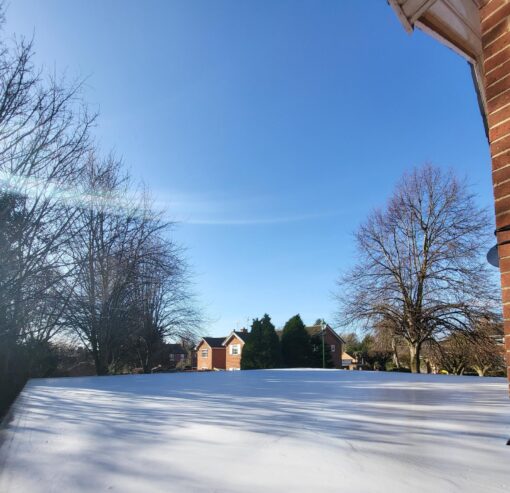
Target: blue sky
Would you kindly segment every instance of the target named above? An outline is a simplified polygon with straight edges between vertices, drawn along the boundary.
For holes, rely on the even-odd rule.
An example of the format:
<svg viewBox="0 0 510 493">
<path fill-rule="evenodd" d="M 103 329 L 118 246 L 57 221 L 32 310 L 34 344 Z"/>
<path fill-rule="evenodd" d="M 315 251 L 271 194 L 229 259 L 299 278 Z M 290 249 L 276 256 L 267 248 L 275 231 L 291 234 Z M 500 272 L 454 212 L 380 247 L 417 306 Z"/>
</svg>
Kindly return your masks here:
<svg viewBox="0 0 510 493">
<path fill-rule="evenodd" d="M 308 324 L 320 317 L 333 320 L 336 307 L 332 296 L 339 273 L 354 262 L 353 232 L 370 210 L 384 203 L 402 172 L 425 161 L 451 168 L 468 177 L 483 206 L 491 206 L 492 196 L 488 148 L 468 66 L 459 56 L 420 32 L 407 35 L 385 0 L 268 1 L 206 0 L 155 1 L 97 0 L 17 0 L 8 6 L 5 33 L 35 37 L 36 60 L 50 71 L 65 72 L 69 78 L 86 77 L 85 98 L 101 114 L 95 134 L 105 152 L 113 148 L 122 157 L 136 179 L 149 184 L 158 203 L 165 204 L 171 217 L 179 221 L 173 237 L 184 245 L 195 274 L 195 287 L 209 320 L 208 334 L 220 336 L 267 312 L 278 326 L 298 312 Z"/>
</svg>

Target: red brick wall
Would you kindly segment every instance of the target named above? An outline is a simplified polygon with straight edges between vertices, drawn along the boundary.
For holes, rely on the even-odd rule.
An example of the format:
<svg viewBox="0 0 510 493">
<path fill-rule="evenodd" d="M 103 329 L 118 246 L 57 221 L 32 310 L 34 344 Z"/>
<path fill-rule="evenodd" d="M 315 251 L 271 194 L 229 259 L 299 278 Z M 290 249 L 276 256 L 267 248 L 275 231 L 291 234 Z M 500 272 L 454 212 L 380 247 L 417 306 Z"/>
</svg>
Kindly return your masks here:
<svg viewBox="0 0 510 493">
<path fill-rule="evenodd" d="M 487 113 L 495 202 L 496 224 L 497 229 L 510 224 L 510 0 L 487 0 L 480 10 L 484 62 L 483 66 L 484 70 L 487 105 Z M 499 247 L 501 278 L 505 332 L 505 347 L 508 377 L 510 380 L 510 244 Z M 498 243 L 503 241 L 510 240 L 510 232 L 502 232 L 497 235 Z"/>
<path fill-rule="evenodd" d="M 225 348 L 212 348 L 206 343 L 202 341 L 197 348 L 196 354 L 197 362 L 197 370 L 201 370 L 208 369 L 206 370 L 219 369 L 225 369 Z M 202 350 L 207 348 L 208 352 L 207 357 L 202 357 Z"/>
<path fill-rule="evenodd" d="M 202 341 L 197 348 L 196 354 L 197 360 L 197 370 L 212 369 L 212 351 L 210 347 L 206 343 Z M 202 350 L 207 349 L 208 351 L 207 357 L 202 357 Z"/>
<path fill-rule="evenodd" d="M 212 360 L 213 368 L 218 369 L 225 369 L 226 359 L 226 353 L 225 348 L 213 348 L 213 358 Z"/>
<path fill-rule="evenodd" d="M 240 369 L 241 367 L 242 350 L 245 343 L 238 338 L 234 336 L 226 347 L 226 370 L 233 369 Z M 234 345 L 239 343 L 240 347 L 240 355 L 230 355 L 230 346 Z"/>
<path fill-rule="evenodd" d="M 336 351 L 331 351 L 331 357 L 334 368 L 342 368 L 342 345 L 336 337 L 328 330 L 325 334 L 324 341 L 326 346 L 334 346 Z"/>
</svg>

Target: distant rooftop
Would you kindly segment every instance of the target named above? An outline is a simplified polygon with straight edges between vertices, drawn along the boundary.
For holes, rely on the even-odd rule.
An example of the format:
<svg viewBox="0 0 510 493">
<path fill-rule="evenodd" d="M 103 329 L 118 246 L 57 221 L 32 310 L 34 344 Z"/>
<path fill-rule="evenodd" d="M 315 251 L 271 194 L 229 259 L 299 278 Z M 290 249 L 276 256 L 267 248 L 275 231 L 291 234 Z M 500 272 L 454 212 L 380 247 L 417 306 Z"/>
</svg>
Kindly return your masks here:
<svg viewBox="0 0 510 493">
<path fill-rule="evenodd" d="M 223 347 L 222 344 L 225 339 L 225 337 L 203 337 L 202 339 L 211 347 L 215 348 L 219 348 Z"/>
</svg>

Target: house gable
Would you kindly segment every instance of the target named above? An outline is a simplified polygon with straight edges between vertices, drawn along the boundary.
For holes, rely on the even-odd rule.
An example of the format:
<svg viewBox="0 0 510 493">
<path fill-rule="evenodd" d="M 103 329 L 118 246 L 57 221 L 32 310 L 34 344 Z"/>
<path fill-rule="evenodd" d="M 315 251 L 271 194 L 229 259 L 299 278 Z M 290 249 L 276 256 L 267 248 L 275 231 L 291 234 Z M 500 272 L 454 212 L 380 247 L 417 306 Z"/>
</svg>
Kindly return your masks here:
<svg viewBox="0 0 510 493">
<path fill-rule="evenodd" d="M 342 368 L 342 354 L 345 343 L 341 337 L 327 324 L 324 331 L 324 341 L 325 345 L 329 346 L 333 365 L 336 368 Z M 308 333 L 311 337 L 322 337 L 323 326 L 319 324 L 311 326 L 307 326 L 306 329 Z"/>
<path fill-rule="evenodd" d="M 204 346 L 211 348 L 203 338 L 198 344 L 195 349 L 197 351 L 198 351 Z"/>
<path fill-rule="evenodd" d="M 226 346 L 231 343 L 232 339 L 237 339 L 240 343 L 244 345 L 246 342 L 249 333 L 247 331 L 245 332 L 237 331 L 233 331 L 230 335 L 226 337 L 222 344 L 224 345 L 222 346 Z"/>
<path fill-rule="evenodd" d="M 223 344 L 226 350 L 226 370 L 237 370 L 241 369 L 241 364 L 242 352 L 244 345 L 246 341 L 247 332 L 238 332 L 234 331 L 224 340 Z"/>
<path fill-rule="evenodd" d="M 196 353 L 197 367 L 198 370 L 204 370 L 225 369 L 225 348 L 222 344 L 224 338 L 220 338 L 204 337 L 198 344 L 195 349 Z"/>
<path fill-rule="evenodd" d="M 322 325 L 318 324 L 317 325 L 309 326 L 305 327 L 307 331 L 310 336 L 321 335 L 322 329 L 323 331 Z M 326 323 L 325 335 L 328 334 L 337 339 L 340 344 L 345 344 L 345 341 L 327 324 Z"/>
</svg>

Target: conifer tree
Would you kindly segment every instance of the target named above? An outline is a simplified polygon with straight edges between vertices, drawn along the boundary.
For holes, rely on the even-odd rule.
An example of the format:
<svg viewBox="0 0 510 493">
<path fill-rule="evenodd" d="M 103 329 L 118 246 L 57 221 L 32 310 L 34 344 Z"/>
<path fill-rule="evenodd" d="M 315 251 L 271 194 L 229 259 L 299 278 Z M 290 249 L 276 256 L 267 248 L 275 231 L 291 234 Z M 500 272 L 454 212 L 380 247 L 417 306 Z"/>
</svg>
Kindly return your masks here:
<svg viewBox="0 0 510 493">
<path fill-rule="evenodd" d="M 280 343 L 273 324 L 271 322 L 270 316 L 266 314 L 260 319 L 254 319 L 252 325 L 250 333 L 243 350 L 241 365 L 241 369 L 265 369 L 279 367 L 281 363 Z"/>
<path fill-rule="evenodd" d="M 283 363 L 285 367 L 306 367 L 310 365 L 311 361 L 311 350 L 310 337 L 306 330 L 303 322 L 299 314 L 289 319 L 285 325 L 283 330 L 281 343 Z"/>
<path fill-rule="evenodd" d="M 279 338 L 268 314 L 265 314 L 261 320 L 262 332 L 263 359 L 261 368 L 276 368 L 281 366 L 281 351 Z"/>
<path fill-rule="evenodd" d="M 241 369 L 246 370 L 260 368 L 260 356 L 263 348 L 262 343 L 262 325 L 260 320 L 256 318 L 253 320 L 249 336 L 243 348 L 241 363 Z"/>
</svg>

